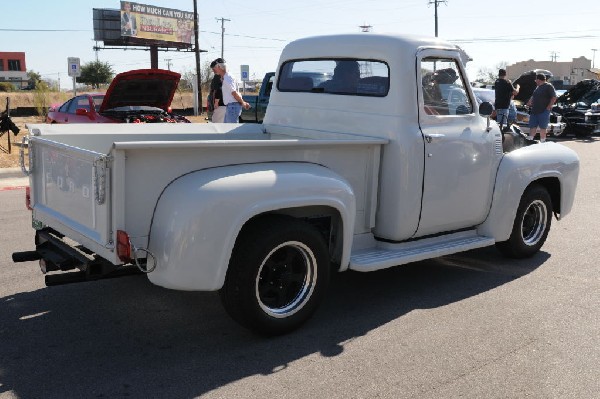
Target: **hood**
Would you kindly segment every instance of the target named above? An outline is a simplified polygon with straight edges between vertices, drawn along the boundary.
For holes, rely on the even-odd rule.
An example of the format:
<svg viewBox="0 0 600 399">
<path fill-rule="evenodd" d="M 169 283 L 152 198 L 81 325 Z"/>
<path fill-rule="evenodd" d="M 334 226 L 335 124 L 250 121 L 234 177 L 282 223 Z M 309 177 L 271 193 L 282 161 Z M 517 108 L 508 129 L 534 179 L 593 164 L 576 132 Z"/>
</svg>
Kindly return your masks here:
<svg viewBox="0 0 600 399">
<path fill-rule="evenodd" d="M 519 101 L 523 102 L 527 102 L 530 97 L 537 86 L 535 80 L 536 74 L 544 74 L 549 82 L 552 79 L 553 75 L 550 71 L 539 69 L 535 69 L 530 71 L 524 72 L 520 77 L 516 79 L 513 83 L 515 85 L 519 84 L 520 88 L 519 92 L 514 98 Z"/>
<path fill-rule="evenodd" d="M 588 106 L 597 101 L 600 97 L 600 81 L 593 79 L 588 79 L 581 81 L 562 95 L 557 98 L 557 103 L 566 104 L 571 104 L 580 102 L 584 102 Z"/>
<path fill-rule="evenodd" d="M 147 106 L 160 108 L 166 111 L 171 103 L 181 75 L 178 73 L 166 70 L 156 69 L 142 69 L 124 72 L 115 76 L 108 89 L 99 110 L 100 113 L 113 108 L 128 106 Z"/>
</svg>

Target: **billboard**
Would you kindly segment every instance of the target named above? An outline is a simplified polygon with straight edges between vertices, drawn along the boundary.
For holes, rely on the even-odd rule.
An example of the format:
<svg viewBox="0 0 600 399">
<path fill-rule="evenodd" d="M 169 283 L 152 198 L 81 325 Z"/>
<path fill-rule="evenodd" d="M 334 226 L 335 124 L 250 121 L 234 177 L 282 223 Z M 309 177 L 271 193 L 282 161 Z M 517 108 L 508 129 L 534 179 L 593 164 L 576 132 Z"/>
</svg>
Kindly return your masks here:
<svg viewBox="0 0 600 399">
<path fill-rule="evenodd" d="M 193 43 L 194 24 L 194 14 L 190 12 L 125 1 L 121 1 L 121 8 L 120 12 L 121 20 L 121 34 L 122 38 L 140 39 L 144 41 L 155 41 L 176 43 L 190 45 Z"/>
</svg>

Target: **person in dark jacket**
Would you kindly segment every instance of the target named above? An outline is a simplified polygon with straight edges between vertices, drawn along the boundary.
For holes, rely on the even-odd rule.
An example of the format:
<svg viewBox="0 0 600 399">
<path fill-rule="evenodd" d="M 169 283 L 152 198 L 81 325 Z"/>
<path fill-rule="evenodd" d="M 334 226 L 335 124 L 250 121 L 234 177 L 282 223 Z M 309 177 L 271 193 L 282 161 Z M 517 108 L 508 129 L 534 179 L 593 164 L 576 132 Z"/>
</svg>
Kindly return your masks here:
<svg viewBox="0 0 600 399">
<path fill-rule="evenodd" d="M 226 109 L 225 105 L 223 101 L 222 88 L 222 79 L 219 74 L 215 73 L 211 83 L 209 99 L 210 103 L 209 108 L 212 107 L 212 114 L 211 121 L 214 123 L 223 123 Z M 220 58 L 213 61 L 210 65 L 213 71 L 219 61 L 225 62 Z"/>
</svg>

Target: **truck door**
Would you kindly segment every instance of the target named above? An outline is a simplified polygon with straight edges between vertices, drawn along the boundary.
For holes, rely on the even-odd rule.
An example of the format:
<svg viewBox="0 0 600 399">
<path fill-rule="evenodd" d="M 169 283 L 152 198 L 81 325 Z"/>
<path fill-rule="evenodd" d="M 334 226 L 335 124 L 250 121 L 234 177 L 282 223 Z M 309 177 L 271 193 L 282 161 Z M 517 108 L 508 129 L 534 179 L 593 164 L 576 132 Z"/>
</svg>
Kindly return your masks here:
<svg viewBox="0 0 600 399">
<path fill-rule="evenodd" d="M 419 99 L 418 103 L 419 123 L 424 142 L 424 175 L 421 214 L 416 236 L 421 236 L 471 227 L 481 223 L 487 215 L 491 201 L 496 169 L 502 153 L 501 136 L 495 137 L 495 130 L 487 132 L 485 119 L 478 115 L 478 108 L 467 82 L 458 51 L 424 50 L 419 53 L 416 66 L 417 70 Z M 499 155 L 497 144 L 500 139 Z"/>
</svg>

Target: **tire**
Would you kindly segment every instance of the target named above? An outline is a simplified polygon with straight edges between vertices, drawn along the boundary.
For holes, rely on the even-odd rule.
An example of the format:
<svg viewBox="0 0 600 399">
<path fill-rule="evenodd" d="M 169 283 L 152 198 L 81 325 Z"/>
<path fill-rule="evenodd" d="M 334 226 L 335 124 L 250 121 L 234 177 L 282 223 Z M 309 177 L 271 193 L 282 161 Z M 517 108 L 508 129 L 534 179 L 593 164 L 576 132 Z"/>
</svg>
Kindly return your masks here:
<svg viewBox="0 0 600 399">
<path fill-rule="evenodd" d="M 244 227 L 237 240 L 230 261 L 224 285 L 220 292 L 222 302 L 229 315 L 242 326 L 262 335 L 280 335 L 296 329 L 310 318 L 323 298 L 330 279 L 330 269 L 328 249 L 324 239 L 317 229 L 305 222 L 290 217 L 278 216 L 267 216 L 257 220 Z"/>
<path fill-rule="evenodd" d="M 496 247 L 506 256 L 514 258 L 524 258 L 531 257 L 539 251 L 546 239 L 551 226 L 552 216 L 552 202 L 548 191 L 542 186 L 536 184 L 527 188 L 522 197 L 518 208 L 510 238 L 506 241 L 496 243 Z"/>
</svg>

